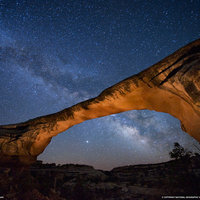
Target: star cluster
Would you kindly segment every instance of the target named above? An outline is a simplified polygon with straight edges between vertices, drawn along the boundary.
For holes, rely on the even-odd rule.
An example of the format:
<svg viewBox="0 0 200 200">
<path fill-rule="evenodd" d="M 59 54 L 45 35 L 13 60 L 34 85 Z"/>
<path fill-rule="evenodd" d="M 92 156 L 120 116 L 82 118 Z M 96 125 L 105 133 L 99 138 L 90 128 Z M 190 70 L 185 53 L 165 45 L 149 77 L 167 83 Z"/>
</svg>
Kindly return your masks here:
<svg viewBox="0 0 200 200">
<path fill-rule="evenodd" d="M 184 0 L 180 1 L 172 0 L 165 1 L 159 0 L 152 1 L 144 0 L 123 1 L 119 0 L 65 0 L 47 0 L 43 1 L 35 0 L 0 0 L 0 124 L 7 124 L 21 122 L 36 117 L 56 112 L 79 102 L 96 96 L 106 88 L 126 78 L 143 70 L 162 59 L 179 48 L 200 37 L 200 0 Z M 49 163 L 54 162 L 58 164 L 75 163 L 92 165 L 96 168 L 107 169 L 122 165 L 162 162 L 169 159 L 168 153 L 171 149 L 174 142 L 178 142 L 187 148 L 193 147 L 197 142 L 181 130 L 179 121 L 167 114 L 144 110 L 142 111 L 131 111 L 88 121 L 75 126 L 53 138 L 50 144 L 38 158 Z"/>
</svg>

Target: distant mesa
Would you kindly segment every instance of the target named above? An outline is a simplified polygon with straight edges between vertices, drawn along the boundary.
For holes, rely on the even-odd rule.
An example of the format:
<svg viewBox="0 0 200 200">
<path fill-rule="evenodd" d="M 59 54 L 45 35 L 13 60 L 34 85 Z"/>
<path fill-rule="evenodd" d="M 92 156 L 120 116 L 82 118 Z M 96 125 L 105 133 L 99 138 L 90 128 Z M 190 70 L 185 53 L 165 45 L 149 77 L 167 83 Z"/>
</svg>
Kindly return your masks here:
<svg viewBox="0 0 200 200">
<path fill-rule="evenodd" d="M 14 160 L 16 163 L 29 164 L 35 162 L 38 155 L 42 153 L 51 140 L 51 138 L 73 126 L 87 120 L 131 110 L 137 110 L 148 109 L 168 113 L 180 120 L 182 129 L 195 139 L 200 142 L 200 39 L 199 39 L 183 47 L 154 65 L 136 75 L 130 77 L 105 90 L 97 97 L 79 103 L 63 110 L 57 113 L 32 119 L 23 123 L 8 125 L 4 125 L 0 126 L 0 160 L 4 163 L 9 163 Z"/>
<path fill-rule="evenodd" d="M 18 168 L 0 167 L 1 183 L 1 190 L 3 193 L 5 199 L 31 199 L 53 199 L 59 200 L 70 199 L 82 200 L 89 199 L 102 199 L 106 200 L 115 199 L 125 199 L 129 200 L 136 199 L 161 199 L 162 196 L 177 195 L 188 198 L 190 193 L 194 197 L 199 197 L 200 163 L 200 155 L 195 155 L 197 156 L 186 157 L 161 163 L 153 164 L 133 165 L 118 167 L 109 171 L 99 170 L 87 165 L 76 165 L 72 164 L 56 165 L 55 163 L 47 164 L 42 164 L 42 161 L 39 161 L 27 168 L 24 165 L 19 171 Z"/>
</svg>

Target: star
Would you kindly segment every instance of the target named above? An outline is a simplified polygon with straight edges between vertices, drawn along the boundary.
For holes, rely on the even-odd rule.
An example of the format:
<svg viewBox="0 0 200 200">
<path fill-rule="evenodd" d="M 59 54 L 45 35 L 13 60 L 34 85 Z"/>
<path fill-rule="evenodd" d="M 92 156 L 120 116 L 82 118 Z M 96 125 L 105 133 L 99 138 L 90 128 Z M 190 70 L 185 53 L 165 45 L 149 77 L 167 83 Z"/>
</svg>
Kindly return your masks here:
<svg viewBox="0 0 200 200">
<path fill-rule="evenodd" d="M 188 43 L 200 38 L 200 2 L 184 0 L 180 2 L 172 0 L 164 1 L 150 1 L 146 0 L 140 1 L 104 1 L 98 0 L 76 1 L 55 1 L 51 0 L 41 1 L 21 1 L 10 0 L 0 2 L 0 14 L 1 18 L 0 31 L 0 124 L 10 124 L 22 122 L 40 116 L 54 113 L 90 98 L 96 97 L 105 89 L 130 76 L 136 74 L 149 67 Z M 60 164 L 73 163 L 78 164 L 83 162 L 96 168 L 109 170 L 120 165 L 125 165 L 162 162 L 169 160 L 168 152 L 173 148 L 173 143 L 178 142 L 186 148 L 196 142 L 187 134 L 182 131 L 178 120 L 166 114 L 143 110 L 144 111 L 132 111 L 97 119 L 87 121 L 71 128 L 52 139 L 51 143 L 38 158 L 44 162 Z"/>
</svg>

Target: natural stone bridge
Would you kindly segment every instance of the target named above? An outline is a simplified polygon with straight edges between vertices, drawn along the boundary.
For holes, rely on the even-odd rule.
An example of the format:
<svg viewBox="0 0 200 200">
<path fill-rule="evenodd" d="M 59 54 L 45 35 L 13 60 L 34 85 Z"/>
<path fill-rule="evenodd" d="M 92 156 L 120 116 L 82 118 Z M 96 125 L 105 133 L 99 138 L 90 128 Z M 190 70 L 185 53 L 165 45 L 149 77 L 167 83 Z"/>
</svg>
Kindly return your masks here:
<svg viewBox="0 0 200 200">
<path fill-rule="evenodd" d="M 136 75 L 130 77 L 103 91 L 99 96 L 77 104 L 63 110 L 57 113 L 32 119 L 23 123 L 8 125 L 4 125 L 0 126 L 0 157 L 1 163 L 18 162 L 25 164 L 29 164 L 35 161 L 38 155 L 42 153 L 51 140 L 51 138 L 73 126 L 87 120 L 100 117 L 131 110 L 137 110 L 148 109 L 168 113 L 180 120 L 182 129 L 200 142 L 200 38 L 182 48 L 145 70 Z"/>
</svg>

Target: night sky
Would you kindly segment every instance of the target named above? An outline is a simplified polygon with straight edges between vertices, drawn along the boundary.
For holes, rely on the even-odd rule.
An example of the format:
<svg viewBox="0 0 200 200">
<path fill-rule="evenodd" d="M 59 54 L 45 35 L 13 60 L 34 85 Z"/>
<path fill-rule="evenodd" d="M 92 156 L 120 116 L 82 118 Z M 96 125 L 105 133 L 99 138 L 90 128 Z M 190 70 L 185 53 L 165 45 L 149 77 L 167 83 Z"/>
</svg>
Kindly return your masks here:
<svg viewBox="0 0 200 200">
<path fill-rule="evenodd" d="M 57 112 L 79 102 L 96 96 L 108 87 L 149 67 L 188 43 L 200 37 L 200 0 L 194 0 L 111 0 L 26 0 L 0 0 L 0 124 L 8 124 L 22 122 L 32 118 Z M 92 165 L 96 168 L 109 170 L 118 166 L 169 161 L 169 152 L 173 147 L 173 142 L 178 142 L 186 148 L 197 150 L 194 145 L 199 145 L 195 140 L 181 130 L 179 121 L 168 114 L 145 110 L 140 111 L 131 111 L 84 122 L 73 127 L 53 138 L 50 144 L 38 158 L 46 163 L 64 164 L 68 163 Z"/>
</svg>

